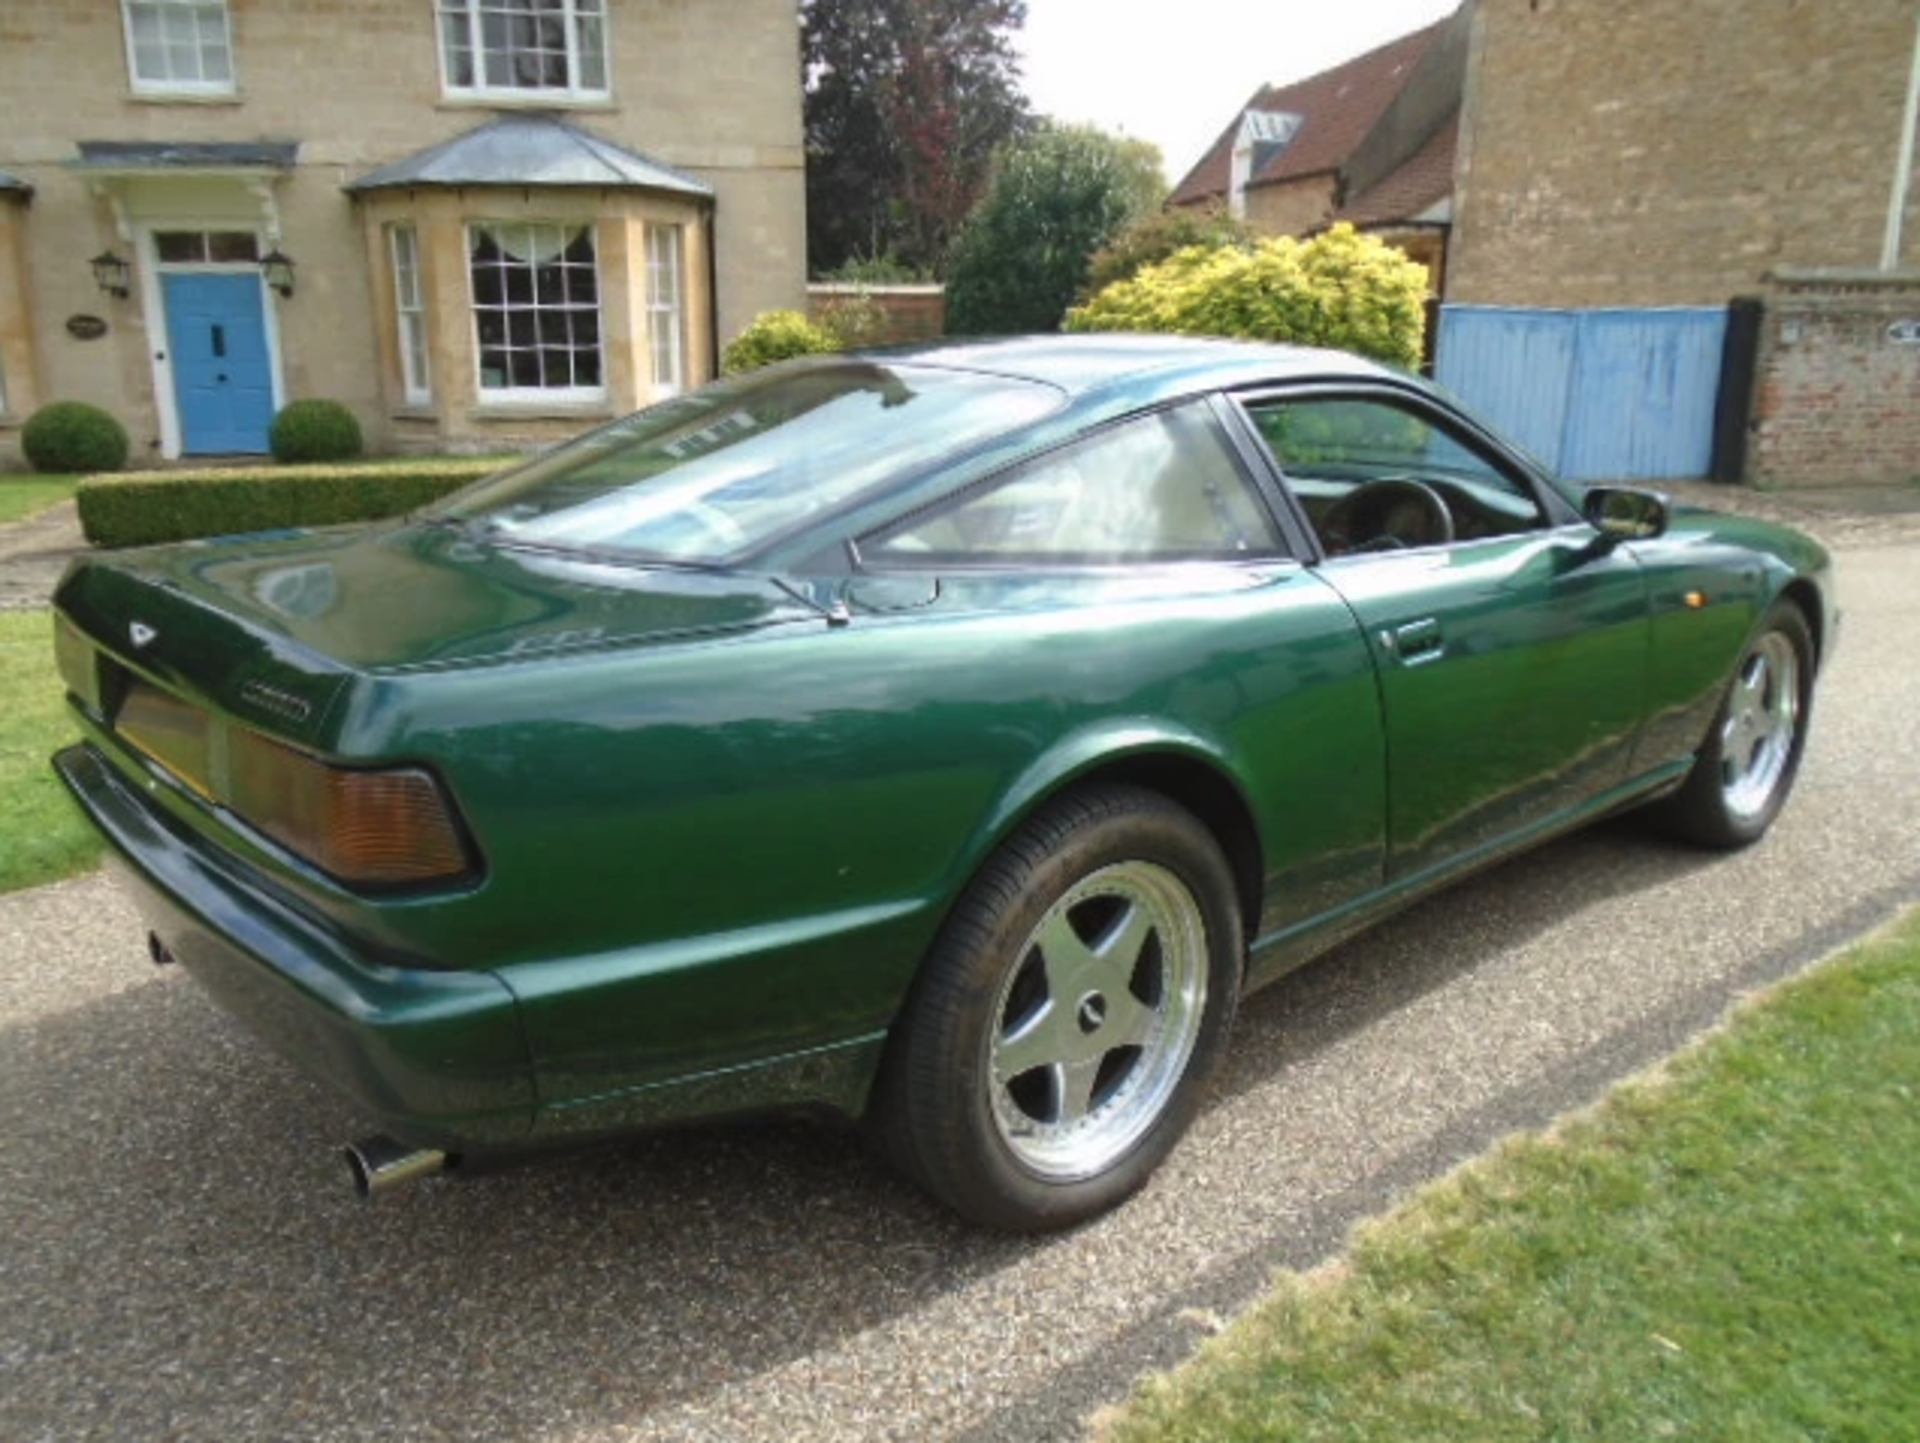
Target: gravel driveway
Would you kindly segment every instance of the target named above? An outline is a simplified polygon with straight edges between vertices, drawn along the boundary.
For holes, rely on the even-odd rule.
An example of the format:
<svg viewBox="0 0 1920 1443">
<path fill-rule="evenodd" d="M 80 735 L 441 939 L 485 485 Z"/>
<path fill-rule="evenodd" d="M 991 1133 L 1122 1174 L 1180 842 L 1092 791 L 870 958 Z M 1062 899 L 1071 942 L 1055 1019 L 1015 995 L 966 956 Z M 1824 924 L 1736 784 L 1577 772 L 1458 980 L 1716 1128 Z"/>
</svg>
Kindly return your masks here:
<svg viewBox="0 0 1920 1443">
<path fill-rule="evenodd" d="M 1512 1129 L 1539 1125 L 1713 1023 L 1732 998 L 1800 967 L 1920 896 L 1911 820 L 1920 809 L 1920 671 L 1906 662 L 1920 607 L 1905 516 L 1814 527 L 1842 543 L 1843 643 L 1826 676 L 1800 792 L 1767 843 L 1728 858 L 1674 850 L 1621 821 L 1562 842 L 1434 899 L 1248 1002 L 1214 1101 L 1148 1191 L 1119 1213 L 1068 1236 L 1021 1242 L 967 1232 L 867 1158 L 854 1138 L 794 1124 L 688 1131 L 495 1176 L 423 1185 L 362 1209 L 328 1147 L 363 1132 L 365 1121 L 283 1067 L 216 1012 L 187 978 L 147 965 L 137 923 L 109 881 L 97 877 L 0 899 L 0 1136 L 0 1438 L 90 1439 L 1017 1440 L 1072 1438 L 1143 1369 L 1181 1357 L 1220 1315 L 1253 1299 L 1275 1266 L 1306 1267 L 1338 1250 L 1349 1225 Z"/>
</svg>

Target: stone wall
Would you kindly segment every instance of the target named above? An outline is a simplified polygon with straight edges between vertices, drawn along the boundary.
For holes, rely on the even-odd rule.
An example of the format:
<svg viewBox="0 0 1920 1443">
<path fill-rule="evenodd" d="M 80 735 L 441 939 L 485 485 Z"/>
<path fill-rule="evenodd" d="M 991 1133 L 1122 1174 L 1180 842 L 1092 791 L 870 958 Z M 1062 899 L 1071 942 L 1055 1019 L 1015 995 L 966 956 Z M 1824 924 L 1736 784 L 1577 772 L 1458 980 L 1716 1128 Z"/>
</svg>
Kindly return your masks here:
<svg viewBox="0 0 1920 1443">
<path fill-rule="evenodd" d="M 1338 180 L 1333 173 L 1326 173 L 1279 182 L 1249 186 L 1246 198 L 1246 220 L 1259 234 L 1277 236 L 1303 236 L 1319 229 L 1331 221 L 1338 208 Z"/>
<path fill-rule="evenodd" d="M 1449 300 L 1472 303 L 1577 307 L 1718 304 L 1755 291 L 1766 273 L 1784 266 L 1870 266 L 1879 263 L 1918 16 L 1911 0 L 1477 0 L 1456 181 L 1456 226 L 1450 246 Z M 1904 264 L 1920 264 L 1919 187 L 1907 212 Z"/>
<path fill-rule="evenodd" d="M 1770 276 L 1758 361 L 1745 479 L 1762 488 L 1920 482 L 1920 271 L 1889 274 L 1867 271 L 1779 271 Z"/>
</svg>

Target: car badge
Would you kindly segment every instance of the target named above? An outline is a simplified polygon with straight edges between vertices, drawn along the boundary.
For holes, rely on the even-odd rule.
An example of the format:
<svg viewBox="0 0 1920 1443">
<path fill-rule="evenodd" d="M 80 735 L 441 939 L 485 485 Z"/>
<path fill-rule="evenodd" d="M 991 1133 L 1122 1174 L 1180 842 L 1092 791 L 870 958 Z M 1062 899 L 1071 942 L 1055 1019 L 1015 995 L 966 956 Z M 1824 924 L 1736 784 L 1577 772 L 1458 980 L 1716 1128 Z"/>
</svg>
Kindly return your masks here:
<svg viewBox="0 0 1920 1443">
<path fill-rule="evenodd" d="M 158 633 L 154 628 L 137 620 L 130 623 L 129 634 L 132 645 L 136 648 L 145 648 L 157 639 Z"/>
</svg>

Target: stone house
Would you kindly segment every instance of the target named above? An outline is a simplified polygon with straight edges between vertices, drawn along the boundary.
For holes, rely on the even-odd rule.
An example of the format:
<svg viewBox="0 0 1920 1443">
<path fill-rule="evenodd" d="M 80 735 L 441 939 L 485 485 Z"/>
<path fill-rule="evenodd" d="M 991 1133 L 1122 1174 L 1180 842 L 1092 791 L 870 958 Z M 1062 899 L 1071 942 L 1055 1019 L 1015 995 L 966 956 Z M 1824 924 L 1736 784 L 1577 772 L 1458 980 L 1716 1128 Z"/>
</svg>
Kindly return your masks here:
<svg viewBox="0 0 1920 1443">
<path fill-rule="evenodd" d="M 666 0 L 166 0 L 8 0 L 0 19 L 0 88 L 10 112 L 0 132 L 0 465 L 18 456 L 18 425 L 47 400 L 88 400 L 119 416 L 134 437 L 134 462 L 263 451 L 273 411 L 294 398 L 331 397 L 354 410 L 375 449 L 491 450 L 549 440 L 701 382 L 715 373 L 719 345 L 762 310 L 805 303 L 804 183 L 797 26 L 791 0 L 730 0 L 724 7 Z"/>
<path fill-rule="evenodd" d="M 1341 220 L 1378 235 L 1428 267 L 1436 295 L 1444 289 L 1456 143 L 1472 9 L 1465 5 L 1454 15 L 1323 72 L 1286 86 L 1264 87 L 1247 100 L 1209 150 L 1171 191 L 1170 206 L 1223 207 L 1264 234 L 1309 236 Z"/>
</svg>

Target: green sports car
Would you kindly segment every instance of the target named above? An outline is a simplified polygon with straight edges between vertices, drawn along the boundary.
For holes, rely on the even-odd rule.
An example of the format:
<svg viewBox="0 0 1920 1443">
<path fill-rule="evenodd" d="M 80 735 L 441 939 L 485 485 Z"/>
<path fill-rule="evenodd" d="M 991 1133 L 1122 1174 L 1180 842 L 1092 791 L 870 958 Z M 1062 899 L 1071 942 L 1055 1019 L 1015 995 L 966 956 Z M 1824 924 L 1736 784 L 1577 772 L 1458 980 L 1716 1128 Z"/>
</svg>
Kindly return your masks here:
<svg viewBox="0 0 1920 1443">
<path fill-rule="evenodd" d="M 1424 382 L 1338 353 L 1155 337 L 1050 337 L 811 358 L 724 381 L 604 426 L 399 522 L 237 537 L 81 559 L 57 592 L 56 649 L 82 739 L 55 764 L 122 860 L 160 961 L 176 961 L 291 1060 L 346 1092 L 381 1130 L 349 1153 L 363 1191 L 420 1173 L 682 1120 L 784 1108 L 861 1119 L 909 1176 L 975 1222 L 1027 1231 L 1074 1223 L 1127 1197 L 1177 1142 L 1223 1049 L 1239 997 L 1441 884 L 1575 825 L 1638 804 L 1684 840 L 1728 848 L 1762 836 L 1795 780 L 1818 666 L 1835 631 L 1828 556 L 1804 536 L 1621 488 L 1563 489 Z"/>
</svg>

